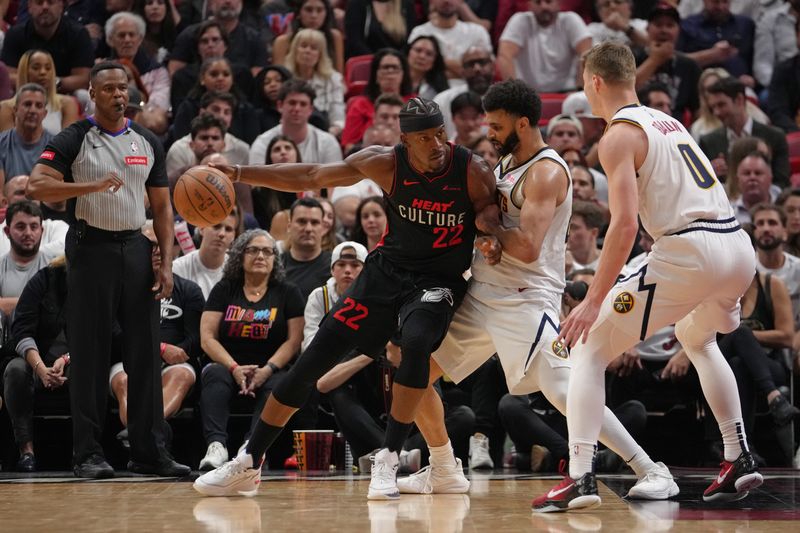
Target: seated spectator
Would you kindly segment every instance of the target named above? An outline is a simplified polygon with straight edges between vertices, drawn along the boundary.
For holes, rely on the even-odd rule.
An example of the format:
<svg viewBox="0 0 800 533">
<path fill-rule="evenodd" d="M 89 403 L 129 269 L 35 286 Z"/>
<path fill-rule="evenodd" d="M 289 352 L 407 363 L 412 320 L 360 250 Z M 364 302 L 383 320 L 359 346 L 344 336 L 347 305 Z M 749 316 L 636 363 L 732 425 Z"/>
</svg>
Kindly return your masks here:
<svg viewBox="0 0 800 533">
<path fill-rule="evenodd" d="M 10 250 L 0 257 L 0 312 L 7 317 L 11 317 L 17 304 L 18 299 L 26 284 L 40 269 L 45 267 L 53 259 L 53 255 L 41 250 L 42 230 L 42 220 L 41 211 L 36 203 L 30 200 L 21 200 L 10 205 L 6 212 L 4 232 L 10 243 Z"/>
<path fill-rule="evenodd" d="M 771 160 L 771 153 L 770 149 L 762 139 L 755 137 L 744 137 L 734 140 L 729 149 L 726 163 L 727 165 L 726 179 L 724 181 L 727 195 L 733 206 L 738 217 L 740 210 L 743 220 L 749 221 L 749 207 L 745 207 L 740 200 L 741 194 L 741 190 L 738 175 L 739 166 L 744 158 L 756 152 L 761 153 L 768 161 Z M 769 196 L 772 200 L 776 200 L 781 190 L 777 185 L 772 184 L 769 188 Z M 751 207 L 756 204 L 750 204 Z"/>
<path fill-rule="evenodd" d="M 625 43 L 633 49 L 642 48 L 649 44 L 648 34 L 646 30 L 648 24 L 645 20 L 632 17 L 633 0 L 595 0 L 595 6 L 601 22 L 592 22 L 588 24 L 587 29 L 591 37 L 593 45 L 612 40 Z"/>
<path fill-rule="evenodd" d="M 644 105 L 660 111 L 668 115 L 673 115 L 673 103 L 667 86 L 659 82 L 650 82 L 637 92 L 640 102 Z"/>
<path fill-rule="evenodd" d="M 700 104 L 698 116 L 692 124 L 690 131 L 695 140 L 699 142 L 701 137 L 722 126 L 722 122 L 713 114 L 707 103 L 708 89 L 718 81 L 722 79 L 730 77 L 730 75 L 726 70 L 719 68 L 708 68 L 703 71 L 698 82 L 698 92 Z M 746 93 L 748 97 L 746 104 L 746 110 L 749 117 L 763 124 L 769 123 L 769 119 L 765 113 L 758 108 L 751 100 L 757 98 L 750 88 L 746 88 Z"/>
<path fill-rule="evenodd" d="M 433 36 L 438 40 L 445 63 L 448 78 L 460 79 L 464 77 L 462 69 L 462 57 L 469 48 L 476 47 L 491 50 L 491 39 L 487 30 L 478 23 L 459 20 L 459 13 L 465 0 L 431 0 L 429 21 L 412 28 L 407 41 L 412 42 L 421 35 Z"/>
<path fill-rule="evenodd" d="M 433 99 L 438 94 L 450 87 L 446 74 L 444 60 L 438 42 L 434 36 L 421 35 L 407 44 L 406 53 L 408 58 L 409 74 L 411 82 L 411 91 L 424 98 Z"/>
<path fill-rule="evenodd" d="M 401 142 L 399 133 L 393 128 L 384 124 L 374 124 L 364 132 L 363 146 L 380 146 L 391 147 Z"/>
<path fill-rule="evenodd" d="M 451 140 L 452 143 L 467 146 L 471 145 L 475 140 L 482 135 L 482 127 L 485 116 L 483 109 L 481 98 L 478 94 L 471 92 L 465 92 L 454 98 L 451 104 L 451 111 L 452 119 L 456 129 L 456 134 Z"/>
<path fill-rule="evenodd" d="M 30 173 L 37 160 L 53 136 L 50 132 L 44 130 L 43 121 L 47 113 L 46 93 L 43 87 L 34 83 L 28 83 L 20 87 L 17 93 L 13 107 L 14 117 L 14 124 L 13 128 L 0 133 L 0 183 L 4 183 L 12 177 Z"/>
<path fill-rule="evenodd" d="M 683 121 L 685 112 L 695 113 L 699 106 L 699 101 L 697 91 L 701 70 L 698 64 L 683 53 L 675 50 L 675 46 L 680 32 L 680 18 L 676 9 L 670 4 L 662 2 L 652 9 L 648 17 L 647 33 L 650 41 L 647 47 L 634 49 L 637 66 L 636 79 L 636 86 L 638 90 L 652 81 L 663 83 L 668 89 L 668 93 L 673 103 L 672 114 L 677 119 Z"/>
<path fill-rule="evenodd" d="M 145 52 L 160 64 L 165 64 L 169 52 L 174 46 L 177 35 L 177 29 L 181 24 L 181 17 L 173 0 L 135 0 L 133 12 L 141 16 L 146 21 L 146 30 L 142 46 Z"/>
<path fill-rule="evenodd" d="M 595 181 L 595 188 L 598 198 L 604 202 L 608 200 L 608 181 L 605 175 L 590 166 L 586 161 L 591 155 L 596 159 L 596 149 L 599 138 L 591 145 L 587 145 L 584 127 L 584 121 L 576 116 L 562 113 L 549 120 L 545 133 L 545 138 L 548 145 L 559 153 L 564 153 L 570 149 L 578 151 L 584 159 L 584 164 L 592 174 Z M 598 119 L 588 119 L 591 126 L 595 126 Z"/>
<path fill-rule="evenodd" d="M 348 0 L 345 14 L 344 27 L 347 38 L 345 42 L 345 58 L 362 55 L 373 54 L 383 48 L 403 49 L 409 33 L 417 24 L 413 0 L 393 0 L 389 1 L 371 0 Z"/>
<path fill-rule="evenodd" d="M 288 210 L 297 198 L 297 194 L 280 191 L 267 187 L 254 186 L 252 192 L 254 214 L 261 227 L 273 233 L 272 227 L 275 223 L 275 216 L 286 210 L 285 224 L 288 224 Z M 302 162 L 298 147 L 290 138 L 284 135 L 276 135 L 270 140 L 266 151 L 265 164 L 294 163 Z M 280 233 L 281 237 L 275 236 L 276 240 L 283 240 L 284 231 Z"/>
<path fill-rule="evenodd" d="M 125 60 L 135 66 L 147 97 L 147 105 L 145 109 L 145 115 L 156 112 L 153 108 L 157 108 L 164 116 L 170 107 L 170 78 L 167 69 L 146 53 L 141 47 L 146 31 L 146 24 L 143 18 L 138 15 L 126 11 L 122 11 L 110 16 L 105 25 L 106 41 L 110 48 L 111 55 L 108 60 Z"/>
<path fill-rule="evenodd" d="M 790 172 L 787 141 L 784 133 L 780 130 L 754 120 L 747 115 L 745 89 L 741 82 L 733 78 L 726 78 L 718 81 L 708 89 L 708 105 L 713 114 L 722 122 L 722 126 L 700 138 L 699 146 L 711 161 L 717 176 L 722 176 L 727 172 L 723 165 L 730 141 L 746 135 L 762 138 L 770 148 L 772 155 L 772 174 L 777 185 L 787 185 Z"/>
<path fill-rule="evenodd" d="M 491 168 L 495 167 L 499 161 L 499 154 L 497 149 L 491 141 L 485 136 L 481 136 L 473 142 L 469 148 L 476 154 L 486 161 Z"/>
<path fill-rule="evenodd" d="M 789 296 L 794 329 L 797 330 L 800 325 L 800 260 L 784 251 L 782 245 L 786 238 L 786 220 L 785 213 L 778 207 L 765 202 L 754 206 L 751 211 L 753 219 L 755 248 L 757 253 L 756 269 L 763 274 L 769 274 L 781 280 Z"/>
<path fill-rule="evenodd" d="M 540 92 L 561 92 L 570 90 L 579 85 L 575 65 L 579 57 L 591 47 L 592 39 L 583 20 L 576 13 L 559 11 L 559 1 L 530 2 L 530 11 L 517 13 L 512 16 L 502 33 L 498 47 L 498 65 L 503 79 L 520 78 Z"/>
<path fill-rule="evenodd" d="M 55 257 L 64 253 L 65 237 L 69 227 L 62 219 L 44 218 L 42 224 L 41 250 L 51 257 Z M 14 203 L 26 200 L 25 193 L 29 175 L 20 175 L 7 180 L 3 189 L 3 195 L 8 207 Z M 11 248 L 10 240 L 4 230 L 6 224 L 4 220 L 0 225 L 4 231 L 0 231 L 0 256 L 9 252 Z M 58 203 L 43 203 L 39 206 L 44 215 L 45 211 L 49 213 L 60 207 Z"/>
<path fill-rule="evenodd" d="M 210 115 L 220 120 L 225 128 L 224 140 L 222 149 L 218 150 L 231 164 L 247 164 L 249 151 L 249 145 L 227 131 L 231 125 L 234 111 L 236 107 L 236 99 L 231 93 L 212 91 L 208 91 L 200 98 L 200 109 L 197 116 Z M 208 153 L 198 157 L 197 153 L 190 147 L 191 133 L 173 142 L 168 151 L 166 158 L 166 168 L 168 176 L 178 177 L 184 170 L 199 163 Z M 237 198 L 247 213 L 253 211 L 249 185 L 236 182 L 234 186 Z"/>
<path fill-rule="evenodd" d="M 278 97 L 278 108 L 281 114 L 281 124 L 259 135 L 252 143 L 249 156 L 250 165 L 262 165 L 266 159 L 266 149 L 273 137 L 280 135 L 284 135 L 292 139 L 299 149 L 302 161 L 309 163 L 330 163 L 342 160 L 342 153 L 338 142 L 333 135 L 308 123 L 313 111 L 313 102 L 316 96 L 314 89 L 306 82 L 296 79 L 292 79 L 283 84 Z"/>
<path fill-rule="evenodd" d="M 222 153 L 225 148 L 225 138 L 227 131 L 225 124 L 218 118 L 210 114 L 200 114 L 192 120 L 191 125 L 190 139 L 188 147 L 193 156 L 189 164 L 178 166 L 172 166 L 171 171 L 167 171 L 171 190 L 174 189 L 175 183 L 183 172 L 198 164 L 207 156 L 214 153 Z M 180 148 L 172 150 L 176 147 L 174 143 L 170 150 L 175 155 Z"/>
<path fill-rule="evenodd" d="M 284 61 L 284 65 L 296 78 L 307 82 L 314 89 L 316 96 L 313 103 L 314 107 L 322 113 L 329 125 L 328 132 L 335 136 L 339 135 L 344 125 L 345 116 L 344 105 L 344 83 L 342 75 L 332 68 L 332 63 L 326 52 L 326 41 L 323 33 L 317 30 L 303 29 L 297 32 L 290 45 L 289 51 Z"/>
<path fill-rule="evenodd" d="M 316 199 L 309 197 L 296 199 L 290 208 L 288 235 L 280 254 L 279 261 L 284 269 L 286 282 L 293 284 L 299 288 L 301 296 L 306 299 L 313 289 L 323 284 L 329 276 L 330 262 L 330 252 L 322 250 L 322 241 L 324 210 Z"/>
<path fill-rule="evenodd" d="M 344 73 L 344 38 L 341 32 L 335 26 L 333 9 L 329 0 L 300 0 L 293 5 L 294 17 L 291 24 L 291 31 L 278 36 L 272 44 L 272 61 L 276 64 L 283 64 L 290 47 L 291 42 L 297 32 L 303 28 L 318 30 L 324 34 L 327 44 L 327 53 L 331 60 L 334 69 L 340 73 Z"/>
<path fill-rule="evenodd" d="M 439 106 L 444 118 L 445 129 L 449 139 L 455 135 L 455 128 L 450 111 L 450 105 L 455 97 L 469 90 L 483 97 L 491 84 L 495 74 L 495 59 L 490 48 L 473 48 L 467 50 L 462 57 L 462 63 L 463 75 L 467 85 L 456 85 L 436 95 L 434 100 Z"/>
<path fill-rule="evenodd" d="M 172 137 L 176 139 L 189 133 L 191 120 L 198 114 L 202 97 L 207 91 L 228 92 L 236 96 L 236 103 L 231 122 L 230 131 L 233 135 L 247 143 L 251 144 L 260 132 L 260 120 L 252 106 L 248 103 L 238 87 L 234 85 L 231 63 L 225 58 L 218 57 L 206 59 L 200 67 L 200 74 L 196 84 L 176 111 L 172 131 Z"/>
<path fill-rule="evenodd" d="M 572 190 L 573 200 L 578 200 L 593 203 L 602 208 L 605 213 L 605 220 L 609 219 L 608 207 L 597 199 L 594 177 L 587 167 L 580 165 L 570 166 L 572 181 Z"/>
<path fill-rule="evenodd" d="M 784 251 L 796 257 L 800 257 L 800 189 L 794 188 L 784 190 L 779 196 L 775 202 L 775 204 L 781 207 L 786 215 L 787 220 L 786 225 L 787 236 L 783 247 Z"/>
<path fill-rule="evenodd" d="M 567 247 L 573 258 L 573 266 L 575 270 L 587 268 L 596 269 L 599 261 L 600 253 L 598 246 L 598 239 L 601 229 L 606 223 L 605 214 L 601 207 L 593 203 L 585 201 L 575 201 L 573 205 L 572 216 L 570 220 L 567 242 Z"/>
<path fill-rule="evenodd" d="M 226 427 L 230 412 L 230 400 L 237 395 L 254 399 L 252 428 L 260 415 L 263 404 L 283 374 L 281 370 L 289 364 L 298 352 L 303 338 L 303 311 L 305 300 L 296 287 L 283 281 L 282 265 L 276 259 L 276 243 L 265 230 L 250 230 L 238 237 L 231 248 L 230 258 L 225 267 L 223 277 L 212 290 L 201 318 L 200 332 L 202 349 L 211 361 L 202 371 L 201 410 L 204 436 L 208 449 L 199 466 L 201 470 L 216 468 L 228 460 L 227 440 L 228 436 Z"/>
<path fill-rule="evenodd" d="M 31 49 L 25 52 L 20 59 L 17 74 L 17 87 L 21 87 L 29 83 L 35 83 L 44 88 L 46 94 L 47 112 L 43 121 L 44 129 L 54 135 L 78 119 L 80 115 L 78 104 L 75 98 L 58 94 L 56 87 L 56 79 L 55 68 L 52 58 L 49 53 L 42 50 Z M 14 105 L 15 98 L 0 102 L 0 130 L 6 130 L 14 127 L 15 121 Z"/>
<path fill-rule="evenodd" d="M 201 239 L 199 249 L 178 258 L 173 262 L 173 273 L 196 284 L 201 288 L 204 298 L 208 298 L 212 289 L 222 278 L 228 250 L 234 240 L 238 235 L 237 229 L 239 225 L 238 211 L 234 210 L 231 214 L 218 224 L 198 230 Z"/>
<path fill-rule="evenodd" d="M 412 96 L 410 75 L 405 57 L 398 51 L 386 48 L 378 51 L 372 58 L 369 80 L 362 95 L 354 97 L 348 102 L 344 129 L 342 133 L 341 142 L 346 151 L 361 140 L 364 132 L 372 124 L 374 113 L 374 103 L 381 94 L 394 94 L 402 97 L 404 101 Z"/>
<path fill-rule="evenodd" d="M 364 199 L 359 203 L 355 213 L 355 225 L 352 232 L 353 240 L 363 245 L 370 251 L 374 250 L 386 231 L 387 219 L 385 203 L 383 196 L 373 196 Z"/>
<path fill-rule="evenodd" d="M 772 172 L 770 168 L 769 159 L 761 152 L 755 151 L 744 157 L 736 168 L 736 182 L 740 195 L 732 201 L 735 215 L 741 224 L 751 222 L 750 210 L 759 203 L 770 203 L 774 202 L 772 187 Z"/>
<path fill-rule="evenodd" d="M 730 7 L 730 11 L 735 14 L 753 18 L 757 15 L 761 0 L 729 0 Z M 685 18 L 694 15 L 701 14 L 704 9 L 705 0 L 681 0 L 678 2 L 668 1 L 671 3 L 677 3 L 681 17 Z"/>
<path fill-rule="evenodd" d="M 259 112 L 261 121 L 261 130 L 265 131 L 279 125 L 281 116 L 278 110 L 277 105 L 280 90 L 284 83 L 292 77 L 291 73 L 284 67 L 280 65 L 269 65 L 260 71 L 254 79 L 252 93 L 250 100 Z"/>
<path fill-rule="evenodd" d="M 20 457 L 16 465 L 16 471 L 32 472 L 37 470 L 33 440 L 34 395 L 42 390 L 53 391 L 59 390 L 67 381 L 65 367 L 70 363 L 65 334 L 65 309 L 67 290 L 65 257 L 62 255 L 34 274 L 21 292 L 17 306 L 11 336 L 18 357 L 13 358 L 6 367 L 4 374 L 4 396 Z M 68 398 L 65 394 L 63 401 L 68 404 Z"/>
<path fill-rule="evenodd" d="M 164 419 L 168 419 L 178 411 L 196 380 L 196 368 L 199 368 L 200 344 L 200 319 L 205 302 L 200 288 L 196 283 L 173 274 L 173 290 L 170 297 L 161 300 L 160 339 L 160 350 L 162 361 L 161 380 L 162 384 Z M 110 391 L 118 403 L 120 420 L 124 428 L 118 438 L 127 441 L 128 405 L 128 383 L 127 374 L 121 361 L 112 364 L 109 375 Z M 148 224 L 143 229 L 144 235 L 153 242 L 152 261 L 154 272 L 158 272 L 161 263 L 160 252 L 152 225 Z"/>
<path fill-rule="evenodd" d="M 399 95 L 391 93 L 384 93 L 377 97 L 374 104 L 374 108 L 373 125 L 384 125 L 392 129 L 399 136 L 400 132 L 399 117 L 400 111 L 404 103 L 403 99 Z"/>
<path fill-rule="evenodd" d="M 762 0 L 758 14 L 754 16 L 755 28 L 753 70 L 753 76 L 760 87 L 769 87 L 773 74 L 774 69 L 779 64 L 797 55 L 798 51 L 797 33 L 800 10 L 800 2 L 794 0 L 794 8 L 791 1 L 773 0 Z"/>
<path fill-rule="evenodd" d="M 254 88 L 253 75 L 247 65 L 242 64 L 231 61 L 228 54 L 229 38 L 220 21 L 213 19 L 200 24 L 196 27 L 195 52 L 196 59 L 172 73 L 171 92 L 171 104 L 174 114 L 198 82 L 201 65 L 209 58 L 228 57 L 237 94 L 247 100 Z"/>
<path fill-rule="evenodd" d="M 323 209 L 322 234 L 321 248 L 324 251 L 332 252 L 335 247 L 339 244 L 340 240 L 338 234 L 338 226 L 335 214 L 335 210 L 332 202 L 328 198 L 320 197 L 316 199 L 318 200 Z"/>
<path fill-rule="evenodd" d="M 702 67 L 716 66 L 724 68 L 734 76 L 751 75 L 752 71 L 755 24 L 751 18 L 733 14 L 730 9 L 730 3 L 716 0 L 703 0 L 703 13 L 684 17 L 681 23 L 681 31 L 676 48 L 685 53 Z M 750 78 L 750 86 L 754 86 L 754 80 Z"/>
<path fill-rule="evenodd" d="M 349 239 L 356 239 L 354 233 L 358 224 L 358 219 L 357 214 L 358 208 L 362 201 L 375 196 L 382 197 L 384 193 L 382 189 L 376 183 L 368 179 L 366 179 L 354 185 L 345 187 L 336 187 L 331 196 L 331 200 L 334 206 L 336 218 L 340 225 L 343 233 Z M 366 240 L 359 240 L 362 244 L 367 245 Z"/>
<path fill-rule="evenodd" d="M 775 65 L 769 85 L 769 95 L 767 103 L 769 114 L 773 124 L 787 133 L 800 130 L 800 70 L 800 52 L 793 56 Z M 800 45 L 800 12 L 796 16 L 796 40 Z M 798 11 L 800 11 L 800 1 L 798 2 Z"/>
<path fill-rule="evenodd" d="M 27 50 L 40 49 L 49 52 L 55 65 L 56 87 L 61 94 L 70 94 L 81 89 L 87 89 L 89 84 L 89 73 L 94 62 L 93 47 L 87 30 L 82 26 L 68 17 L 64 16 L 65 2 L 57 0 L 29 0 L 28 7 L 30 17 L 9 29 L 4 38 L 0 59 L 6 66 L 15 84 L 17 80 L 17 68 L 13 65 L 18 65 L 22 56 Z"/>
<path fill-rule="evenodd" d="M 252 76 L 256 75 L 260 69 L 267 65 L 267 42 L 265 38 L 259 31 L 240 20 L 242 11 L 243 0 L 213 0 L 209 3 L 213 12 L 214 20 L 228 37 L 228 45 L 225 55 L 232 64 L 236 64 L 249 66 Z M 199 29 L 210 20 L 197 24 L 193 24 L 185 28 L 178 36 L 169 56 L 167 67 L 169 72 L 173 75 L 179 70 L 189 64 L 197 62 L 195 52 L 198 48 L 198 42 L 201 38 Z M 219 41 L 211 42 L 213 38 L 222 39 L 221 35 L 206 34 L 210 44 L 219 44 Z"/>
</svg>

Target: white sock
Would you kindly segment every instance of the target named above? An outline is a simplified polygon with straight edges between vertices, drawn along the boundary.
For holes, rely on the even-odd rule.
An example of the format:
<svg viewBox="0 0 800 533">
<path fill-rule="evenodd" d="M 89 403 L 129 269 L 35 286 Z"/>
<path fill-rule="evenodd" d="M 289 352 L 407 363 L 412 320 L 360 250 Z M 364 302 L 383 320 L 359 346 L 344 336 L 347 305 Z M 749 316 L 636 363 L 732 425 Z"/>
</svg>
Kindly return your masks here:
<svg viewBox="0 0 800 533">
<path fill-rule="evenodd" d="M 450 439 L 446 444 L 436 447 L 429 446 L 430 458 L 430 464 L 449 465 L 455 465 L 456 461 Z"/>
<path fill-rule="evenodd" d="M 747 446 L 742 418 L 734 418 L 736 419 L 727 420 L 718 424 L 722 435 L 724 450 L 724 457 L 725 461 L 732 462 L 736 460 L 743 451 L 749 451 Z"/>
<path fill-rule="evenodd" d="M 570 454 L 569 455 L 569 474 L 572 479 L 577 480 L 581 478 L 585 473 L 593 472 L 594 461 L 597 449 L 596 443 L 575 441 L 570 440 L 569 443 Z"/>
</svg>

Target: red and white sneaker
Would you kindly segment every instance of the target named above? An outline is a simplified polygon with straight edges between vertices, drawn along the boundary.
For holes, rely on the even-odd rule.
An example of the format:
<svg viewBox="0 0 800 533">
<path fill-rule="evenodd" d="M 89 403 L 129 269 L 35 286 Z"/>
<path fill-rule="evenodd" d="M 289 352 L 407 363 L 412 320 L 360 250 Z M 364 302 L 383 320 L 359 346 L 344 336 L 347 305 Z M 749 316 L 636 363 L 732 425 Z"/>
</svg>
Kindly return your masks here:
<svg viewBox="0 0 800 533">
<path fill-rule="evenodd" d="M 548 493 L 533 500 L 532 505 L 532 511 L 540 513 L 568 511 L 568 510 L 587 509 L 601 505 L 601 501 L 598 492 L 594 473 L 587 473 L 577 480 L 573 480 L 566 471 L 566 461 L 561 461 L 560 470 L 564 478 L 561 483 L 551 489 Z"/>
<path fill-rule="evenodd" d="M 703 500 L 709 502 L 728 502 L 741 500 L 748 495 L 749 491 L 763 484 L 763 477 L 758 471 L 754 460 L 750 452 L 743 451 L 734 462 L 722 461 L 721 470 L 717 477 L 708 488 L 704 491 Z"/>
</svg>

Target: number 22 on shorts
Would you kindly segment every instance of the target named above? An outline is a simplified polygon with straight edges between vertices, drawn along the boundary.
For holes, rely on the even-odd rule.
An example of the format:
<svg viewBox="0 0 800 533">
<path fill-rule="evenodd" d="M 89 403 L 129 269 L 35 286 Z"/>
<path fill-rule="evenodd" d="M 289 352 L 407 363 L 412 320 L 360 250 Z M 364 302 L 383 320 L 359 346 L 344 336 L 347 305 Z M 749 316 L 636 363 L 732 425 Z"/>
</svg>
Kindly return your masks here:
<svg viewBox="0 0 800 533">
<path fill-rule="evenodd" d="M 368 308 L 349 297 L 348 297 L 343 302 L 344 306 L 333 314 L 333 318 L 343 323 L 350 328 L 357 331 L 360 328 L 359 321 L 368 316 L 369 312 Z"/>
</svg>

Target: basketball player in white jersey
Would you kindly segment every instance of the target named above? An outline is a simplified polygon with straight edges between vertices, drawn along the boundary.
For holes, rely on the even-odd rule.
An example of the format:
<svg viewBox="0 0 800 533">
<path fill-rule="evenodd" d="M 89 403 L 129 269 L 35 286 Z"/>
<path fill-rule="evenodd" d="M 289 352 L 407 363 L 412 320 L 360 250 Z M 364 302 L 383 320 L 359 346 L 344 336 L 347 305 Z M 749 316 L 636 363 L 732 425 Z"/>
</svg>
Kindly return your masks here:
<svg viewBox="0 0 800 533">
<path fill-rule="evenodd" d="M 567 402 L 570 457 L 569 474 L 561 484 L 533 502 L 534 510 L 544 511 L 586 508 L 600 504 L 594 479 L 593 465 L 605 396 L 604 371 L 611 360 L 661 328 L 674 323 L 676 336 L 696 369 L 708 404 L 720 426 L 725 455 L 720 474 L 704 492 L 705 501 L 731 501 L 743 498 L 763 481 L 747 448 L 736 381 L 716 342 L 716 332 L 730 333 L 739 325 L 739 300 L 755 274 L 755 256 L 748 237 L 736 221 L 722 185 L 715 179 L 711 164 L 683 126 L 670 116 L 638 104 L 634 86 L 636 67 L 630 48 L 619 43 L 607 42 L 594 47 L 585 58 L 584 87 L 593 112 L 609 124 L 599 144 L 599 159 L 608 176 L 611 219 L 595 277 L 583 302 L 563 322 L 560 339 L 570 346 L 573 366 Z M 654 241 L 651 252 L 637 272 L 617 280 L 638 231 L 637 215 Z"/>
<path fill-rule="evenodd" d="M 526 394 L 541 390 L 547 399 L 564 413 L 570 369 L 568 352 L 558 339 L 560 301 L 565 287 L 566 235 L 572 208 L 571 176 L 567 165 L 542 139 L 537 126 L 542 103 L 535 91 L 517 79 L 493 85 L 484 97 L 490 138 L 503 156 L 495 170 L 499 207 L 475 222 L 482 231 L 496 236 L 503 248 L 500 264 L 491 267 L 479 252 L 472 261 L 470 286 L 431 365 L 431 382 L 445 373 L 457 383 L 477 369 L 496 352 L 502 364 L 511 394 Z M 469 486 L 446 434 L 441 399 L 429 386 L 415 421 L 426 439 L 431 453 L 429 467 L 407 478 L 398 480 L 398 488 L 405 493 L 441 493 L 466 492 Z M 603 442 L 629 463 L 641 479 L 629 494 L 635 498 L 665 499 L 678 493 L 678 488 L 665 465 L 653 463 L 610 411 L 606 408 L 598 417 L 603 423 Z"/>
</svg>

